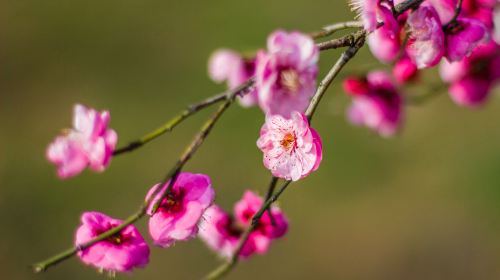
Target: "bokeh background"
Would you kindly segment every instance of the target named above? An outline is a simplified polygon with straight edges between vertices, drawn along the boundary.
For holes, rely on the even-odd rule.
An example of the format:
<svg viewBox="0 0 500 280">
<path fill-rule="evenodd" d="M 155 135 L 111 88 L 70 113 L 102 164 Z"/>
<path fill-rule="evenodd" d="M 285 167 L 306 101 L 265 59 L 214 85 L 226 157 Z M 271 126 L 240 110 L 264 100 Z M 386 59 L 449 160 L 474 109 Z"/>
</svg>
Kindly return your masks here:
<svg viewBox="0 0 500 280">
<path fill-rule="evenodd" d="M 74 258 L 40 275 L 33 275 L 27 265 L 56 253 L 72 244 L 74 232 L 83 211 L 95 210 L 123 218 L 135 211 L 149 187 L 160 180 L 210 112 L 201 113 L 166 135 L 135 152 L 115 159 L 104 174 L 87 173 L 66 181 L 57 180 L 53 167 L 44 158 L 46 146 L 61 129 L 70 125 L 72 105 L 78 102 L 111 111 L 113 128 L 118 131 L 121 145 L 151 130 L 191 103 L 222 90 L 223 86 L 213 84 L 206 75 L 207 58 L 218 46 L 247 51 L 264 46 L 267 34 L 277 28 L 313 31 L 326 24 L 353 19 L 345 1 L 320 0 L 188 1 L 131 0 L 15 1 L 0 2 L 0 274 L 2 279 L 100 279 L 104 277 Z M 239 266 L 228 279 L 500 279 L 500 99 L 497 93 L 484 108 L 473 110 L 456 107 L 443 90 L 423 104 L 407 108 L 405 129 L 394 139 L 383 139 L 365 129 L 352 127 L 343 119 L 347 101 L 336 80 L 322 102 L 314 122 L 324 141 L 324 158 L 321 168 L 311 176 L 291 186 L 280 202 L 291 223 L 290 233 L 282 240 L 275 242 L 268 255 L 255 257 Z M 185 168 L 190 171 L 210 174 L 217 192 L 217 203 L 229 210 L 247 187 L 264 194 L 270 176 L 261 163 L 261 154 L 254 144 L 264 117 L 257 108 L 245 109 L 235 106 L 229 110 L 196 156 Z M 117 276 L 126 279 L 198 279 L 220 262 L 198 239 L 167 249 L 153 248 L 150 266 L 129 276 Z M 343 73 L 360 73 L 379 66 L 365 47 Z M 405 90 L 407 95 L 429 94 L 439 83 L 435 71 L 428 71 L 419 86 Z M 321 69 L 324 74 L 339 54 L 338 50 L 321 54 Z M 146 222 L 142 220 L 137 225 L 146 234 Z"/>
</svg>

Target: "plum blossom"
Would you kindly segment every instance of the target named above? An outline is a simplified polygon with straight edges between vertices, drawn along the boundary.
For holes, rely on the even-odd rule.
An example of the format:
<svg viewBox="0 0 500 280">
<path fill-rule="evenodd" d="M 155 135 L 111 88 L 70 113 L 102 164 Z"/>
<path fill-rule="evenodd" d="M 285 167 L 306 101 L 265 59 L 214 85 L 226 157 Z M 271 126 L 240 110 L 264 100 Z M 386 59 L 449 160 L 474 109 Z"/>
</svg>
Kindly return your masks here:
<svg viewBox="0 0 500 280">
<path fill-rule="evenodd" d="M 477 46 L 490 40 L 489 32 L 486 26 L 480 21 L 475 19 L 462 17 L 457 19 L 450 27 L 446 29 L 446 58 L 451 62 L 458 61 L 471 54 L 472 52 Z"/>
<path fill-rule="evenodd" d="M 485 103 L 493 87 L 497 84 L 500 79 L 500 46 L 492 41 L 490 43 L 477 47 L 470 56 L 460 61 L 451 63 L 447 61 L 443 61 L 440 67 L 440 74 L 442 79 L 446 82 L 450 83 L 449 93 L 453 101 L 458 105 L 470 107 L 476 107 Z"/>
<path fill-rule="evenodd" d="M 235 216 L 231 216 L 218 206 L 214 205 L 207 209 L 203 216 L 200 226 L 199 236 L 210 248 L 218 253 L 221 257 L 230 258 L 234 252 L 244 231 L 250 224 L 253 217 L 258 211 L 263 203 L 263 199 L 251 191 L 246 191 L 240 201 L 235 204 L 234 210 Z M 265 254 L 268 250 L 273 240 L 280 238 L 285 235 L 288 229 L 288 221 L 280 209 L 275 206 L 271 207 L 272 218 L 266 210 L 256 227 L 250 234 L 247 241 L 240 252 L 239 257 L 246 258 L 255 253 L 260 254 Z M 274 219 L 275 224 L 271 223 Z"/>
<path fill-rule="evenodd" d="M 78 256 L 85 264 L 93 266 L 99 269 L 111 272 L 130 272 L 135 268 L 140 267 L 144 267 L 148 264 L 150 251 L 147 244 L 137 229 L 132 225 L 127 225 L 121 232 L 78 252 Z M 97 212 L 85 212 L 81 217 L 81 224 L 77 230 L 75 241 L 75 246 L 81 245 L 103 233 L 123 223 L 123 221 L 109 217 L 104 214 Z"/>
<path fill-rule="evenodd" d="M 401 96 L 391 80 L 389 75 L 382 71 L 375 71 L 368 74 L 366 78 L 362 79 L 354 78 L 349 78 L 344 81 L 343 85 L 346 92 L 353 96 L 353 101 L 347 113 L 347 117 L 353 124 L 366 126 L 376 131 L 382 136 L 389 137 L 395 134 L 400 127 L 402 120 L 402 100 Z"/>
<path fill-rule="evenodd" d="M 401 83 L 405 83 L 409 81 L 414 80 L 418 74 L 418 68 L 408 56 L 404 56 L 396 62 L 394 66 L 392 71 L 393 75 L 398 82 Z"/>
<path fill-rule="evenodd" d="M 401 45 L 400 32 L 401 34 L 401 28 L 398 21 L 394 17 L 391 11 L 387 6 L 379 5 L 376 10 L 378 18 L 385 23 L 368 36 L 368 45 L 373 55 L 383 63 L 389 63 L 395 60 L 399 53 Z"/>
<path fill-rule="evenodd" d="M 322 159 L 322 144 L 318 133 L 313 129 L 309 127 L 309 123 L 306 117 L 301 113 L 294 111 L 291 115 L 291 119 L 286 119 L 279 115 L 267 115 L 265 123 L 262 127 L 260 133 L 260 137 L 257 142 L 257 145 L 264 155 L 263 160 L 265 167 L 271 170 L 272 174 L 277 177 L 295 181 L 305 177 L 318 168 Z"/>
<path fill-rule="evenodd" d="M 407 22 L 409 27 L 410 35 L 406 48 L 406 52 L 419 69 L 431 67 L 439 63 L 444 54 L 445 45 L 444 36 L 440 19 L 435 9 L 431 6 L 423 5 L 409 15 Z"/>
<path fill-rule="evenodd" d="M 218 83 L 226 82 L 229 89 L 233 89 L 236 88 L 245 82 L 255 74 L 255 59 L 244 58 L 242 55 L 232 50 L 226 49 L 219 49 L 212 54 L 209 60 L 208 67 L 209 76 L 214 81 Z M 257 92 L 253 90 L 238 99 L 241 105 L 245 107 L 256 105 L 258 101 L 257 98 Z"/>
<path fill-rule="evenodd" d="M 91 108 L 87 108 L 82 105 L 78 104 L 74 106 L 73 128 L 64 131 L 62 135 L 57 137 L 48 147 L 46 153 L 48 160 L 57 166 L 57 173 L 60 178 L 66 178 L 74 176 L 81 172 L 87 167 L 95 171 L 100 172 L 104 171 L 110 162 L 112 154 L 117 142 L 117 136 L 116 132 L 108 127 L 110 116 L 108 111 L 99 112 Z"/>
<path fill-rule="evenodd" d="M 148 210 L 148 214 L 152 215 L 149 221 L 149 232 L 155 244 L 162 247 L 170 247 L 175 241 L 182 240 L 187 240 L 195 237 L 198 232 L 198 224 L 205 210 L 213 203 L 215 194 L 211 184 L 211 180 L 207 175 L 182 172 L 177 177 L 173 185 L 169 194 L 160 202 L 159 207 L 156 213 L 152 213 L 152 208 L 159 200 L 169 184 L 168 181 L 158 192 L 159 184 L 150 189 L 147 195 L 146 200 L 150 199 L 152 195 L 155 195 Z"/>
<path fill-rule="evenodd" d="M 315 91 L 316 81 L 318 70 L 317 64 L 319 56 L 319 51 L 314 42 L 310 37 L 298 32 L 292 32 L 288 33 L 280 30 L 274 32 L 268 37 L 267 44 L 267 51 L 261 51 L 257 54 L 256 67 L 256 86 L 258 94 L 259 104 L 263 111 L 267 114 L 279 114 L 285 117 L 289 117 L 292 111 L 304 111 Z"/>
</svg>

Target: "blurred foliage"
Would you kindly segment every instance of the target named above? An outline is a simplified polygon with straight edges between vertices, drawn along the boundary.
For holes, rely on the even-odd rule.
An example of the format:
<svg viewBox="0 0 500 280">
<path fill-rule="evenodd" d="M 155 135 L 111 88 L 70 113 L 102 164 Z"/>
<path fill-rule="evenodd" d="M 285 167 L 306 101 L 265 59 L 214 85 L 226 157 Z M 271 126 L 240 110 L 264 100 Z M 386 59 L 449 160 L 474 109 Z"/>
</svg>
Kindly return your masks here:
<svg viewBox="0 0 500 280">
<path fill-rule="evenodd" d="M 325 24 L 353 19 L 344 1 L 261 0 L 251 1 L 160 1 L 156 0 L 18 1 L 7 0 L 0 3 L 0 206 L 0 264 L 2 279 L 103 279 L 95 270 L 84 266 L 75 258 L 41 275 L 33 275 L 27 266 L 71 245 L 80 213 L 86 210 L 98 210 L 115 217 L 126 217 L 141 202 L 147 189 L 161 179 L 209 112 L 202 113 L 177 128 L 173 134 L 167 135 L 131 154 L 114 159 L 108 171 L 102 174 L 87 172 L 76 178 L 61 182 L 55 176 L 55 169 L 44 159 L 45 147 L 62 128 L 70 125 L 72 104 L 79 102 L 98 108 L 108 108 L 112 115 L 112 126 L 118 131 L 122 145 L 153 129 L 188 104 L 222 90 L 207 79 L 205 63 L 211 51 L 221 46 L 246 51 L 264 46 L 267 34 L 277 28 L 311 31 Z M 500 99 L 494 95 L 487 106 L 478 110 L 463 109 L 453 105 L 445 92 L 423 105 L 407 108 L 405 131 L 393 139 L 382 139 L 367 130 L 350 126 L 343 117 L 348 100 L 339 88 L 337 80 L 321 104 L 313 124 L 322 135 L 325 149 L 322 167 L 310 177 L 292 186 L 280 202 L 292 224 L 287 237 L 273 245 L 268 255 L 255 257 L 239 266 L 229 279 L 500 279 L 500 242 Z M 217 193 L 217 203 L 229 209 L 247 187 L 264 193 L 270 176 L 261 163 L 261 154 L 254 145 L 264 118 L 258 108 L 244 109 L 234 106 L 223 118 L 205 144 L 186 169 L 211 174 Z M 123 279 L 198 279 L 218 263 L 217 258 L 198 240 L 178 244 L 169 250 L 153 248 L 150 266 Z M 363 72 L 378 66 L 365 47 L 342 74 Z M 421 78 L 422 83 L 409 89 L 406 94 L 423 94 L 438 81 L 435 70 Z M 340 52 L 321 53 L 321 72 L 325 73 Z M 137 226 L 147 235 L 144 219 Z"/>
</svg>

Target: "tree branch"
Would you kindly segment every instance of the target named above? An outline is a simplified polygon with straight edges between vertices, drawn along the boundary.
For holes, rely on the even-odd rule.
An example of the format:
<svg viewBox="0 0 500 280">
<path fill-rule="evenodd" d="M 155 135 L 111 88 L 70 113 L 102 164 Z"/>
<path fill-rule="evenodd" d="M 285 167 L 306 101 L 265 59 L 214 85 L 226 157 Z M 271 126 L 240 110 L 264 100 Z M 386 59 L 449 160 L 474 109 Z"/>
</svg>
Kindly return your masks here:
<svg viewBox="0 0 500 280">
<path fill-rule="evenodd" d="M 116 150 L 114 155 L 132 151 L 172 129 L 181 122 L 196 112 L 220 101 L 227 100 L 202 127 L 200 131 L 165 178 L 162 186 L 171 178 L 170 183 L 162 197 L 166 196 L 174 182 L 177 175 L 185 164 L 189 160 L 202 144 L 220 117 L 233 102 L 237 95 L 247 91 L 254 85 L 254 77 L 241 86 L 224 94 L 214 96 L 194 105 L 189 107 L 164 125 L 156 130 L 122 148 Z M 158 193 L 156 191 L 148 200 L 142 203 L 138 211 L 130 216 L 121 224 L 103 233 L 83 244 L 79 244 L 41 262 L 32 265 L 34 272 L 41 272 L 71 257 L 81 251 L 120 232 L 124 228 L 134 223 L 145 215 L 148 207 Z M 362 32 L 357 35 L 352 34 L 355 38 L 354 44 L 350 40 L 351 46 L 341 56 L 320 84 L 306 112 L 307 117 L 311 119 L 322 97 L 333 80 L 346 63 L 351 59 L 364 44 L 366 33 Z M 269 197 L 252 219 L 251 224 L 244 233 L 235 252 L 230 260 L 208 275 L 207 279 L 216 279 L 221 277 L 231 270 L 238 261 L 238 257 L 249 235 L 259 222 L 263 214 L 280 196 L 292 181 L 286 181 L 284 185 L 274 194 Z M 423 0 L 407 0 L 394 7 L 395 17 L 409 9 L 418 7 Z M 330 49 L 345 46 L 347 38 L 342 38 L 323 43 L 330 46 L 323 49 Z M 325 28 L 324 34 L 349 27 L 348 24 L 341 24 L 336 27 Z M 271 183 L 268 193 L 272 193 L 274 189 Z"/>
<path fill-rule="evenodd" d="M 230 91 L 222 93 L 210 97 L 197 103 L 190 105 L 185 109 L 177 115 L 153 131 L 145 135 L 139 139 L 131 142 L 125 146 L 117 149 L 113 152 L 113 156 L 117 156 L 125 153 L 133 151 L 164 134 L 164 133 L 171 132 L 175 127 L 186 119 L 198 112 L 214 104 L 218 103 L 227 99 L 231 92 Z"/>
<path fill-rule="evenodd" d="M 458 0 L 457 4 L 455 8 L 454 14 L 452 18 L 452 19 L 442 28 L 446 30 L 447 29 L 452 28 L 455 24 L 459 15 L 460 15 L 462 6 L 463 0 Z"/>
<path fill-rule="evenodd" d="M 317 39 L 326 37 L 331 35 L 338 31 L 350 28 L 361 28 L 363 27 L 363 23 L 359 21 L 347 21 L 349 22 L 344 22 L 332 24 L 324 27 L 319 31 L 309 33 L 309 34 L 313 39 Z"/>
<path fill-rule="evenodd" d="M 168 187 L 162 196 L 166 195 L 173 184 L 177 175 L 182 168 L 198 149 L 204 141 L 220 117 L 233 102 L 237 95 L 250 89 L 254 83 L 254 79 L 252 78 L 239 87 L 229 92 L 228 96 L 225 103 L 221 105 L 214 115 L 203 125 L 200 131 L 186 149 L 172 169 L 168 173 L 160 186 L 162 186 L 170 179 L 171 179 Z M 149 199 L 140 206 L 139 210 L 130 216 L 121 224 L 99 235 L 93 239 L 83 244 L 79 244 L 43 261 L 32 265 L 33 271 L 37 273 L 42 272 L 55 265 L 73 256 L 78 252 L 86 249 L 95 244 L 116 234 L 129 225 L 134 223 L 145 215 L 148 207 L 158 193 L 161 189 L 161 187 L 149 197 Z"/>
<path fill-rule="evenodd" d="M 356 37 L 354 43 L 347 50 L 343 52 L 341 56 L 320 83 L 307 109 L 305 114 L 310 121 L 315 111 L 327 89 L 328 89 L 334 79 L 346 64 L 353 58 L 360 48 L 364 45 L 366 34 L 367 33 L 363 32 Z"/>
</svg>

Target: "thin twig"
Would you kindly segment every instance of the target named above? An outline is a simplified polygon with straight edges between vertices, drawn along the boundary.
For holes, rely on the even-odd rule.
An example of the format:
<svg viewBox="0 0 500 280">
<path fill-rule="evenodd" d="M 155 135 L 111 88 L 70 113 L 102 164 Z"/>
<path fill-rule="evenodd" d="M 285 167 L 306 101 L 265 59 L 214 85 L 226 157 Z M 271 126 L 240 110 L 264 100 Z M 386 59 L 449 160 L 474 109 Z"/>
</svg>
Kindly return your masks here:
<svg viewBox="0 0 500 280">
<path fill-rule="evenodd" d="M 155 213 L 164 198 L 169 194 L 172 187 L 174 183 L 176 175 L 180 172 L 187 161 L 191 158 L 201 145 L 204 141 L 216 123 L 222 115 L 229 107 L 234 101 L 238 92 L 246 91 L 253 83 L 253 79 L 251 79 L 239 87 L 238 88 L 233 95 L 229 96 L 225 102 L 219 106 L 218 110 L 213 114 L 211 118 L 207 120 L 198 133 L 194 138 L 189 146 L 185 150 L 177 162 L 172 170 L 167 175 L 165 182 L 171 178 L 170 183 L 166 189 L 162 194 L 157 202 L 153 205 L 152 209 L 152 213 Z"/>
<path fill-rule="evenodd" d="M 350 28 L 361 28 L 363 27 L 363 23 L 359 21 L 347 21 L 349 22 L 344 22 L 332 24 L 324 27 L 319 31 L 312 32 L 309 34 L 313 39 L 317 39 L 326 37 L 331 35 L 338 31 Z"/>
<path fill-rule="evenodd" d="M 462 6 L 463 0 L 458 0 L 458 2 L 455 8 L 453 17 L 452 18 L 446 25 L 444 25 L 443 29 L 446 30 L 452 28 L 456 23 L 458 16 L 460 15 Z"/>
<path fill-rule="evenodd" d="M 418 8 L 420 5 L 424 0 L 405 0 L 405 1 L 400 3 L 394 7 L 394 16 L 397 17 L 407 11 L 407 10 L 414 9 Z"/>
<path fill-rule="evenodd" d="M 172 186 L 177 175 L 185 164 L 189 160 L 202 144 L 217 121 L 226 109 L 233 103 L 236 96 L 242 92 L 246 91 L 253 86 L 254 81 L 253 77 L 244 84 L 230 92 L 225 103 L 221 105 L 217 111 L 202 127 L 200 131 L 192 142 L 188 146 L 188 147 L 174 166 L 168 173 L 163 182 L 160 186 L 162 186 L 171 178 L 168 188 L 163 194 L 167 194 L 168 189 Z M 161 189 L 161 187 L 159 187 L 157 191 L 150 196 L 150 198 L 141 204 L 139 210 L 130 216 L 121 224 L 99 235 L 93 239 L 83 244 L 79 244 L 43 261 L 37 263 L 32 266 L 34 272 L 42 272 L 46 270 L 50 267 L 70 258 L 78 252 L 86 249 L 98 242 L 113 236 L 129 225 L 134 223 L 145 215 L 148 207 Z"/>
<path fill-rule="evenodd" d="M 265 201 L 269 200 L 273 194 L 279 178 L 272 176 L 271 182 L 270 182 L 265 198 L 264 202 Z M 271 207 L 268 207 L 267 210 L 269 216 L 272 224 L 274 226 L 276 226 L 276 222 L 272 213 Z"/>
<path fill-rule="evenodd" d="M 320 83 L 315 93 L 310 102 L 305 114 L 310 121 L 312 117 L 324 94 L 334 79 L 342 69 L 354 56 L 360 48 L 364 45 L 366 33 L 363 32 L 356 38 L 354 43 L 347 50 L 343 52 L 341 56 Z"/>
<path fill-rule="evenodd" d="M 238 244 L 231 258 L 207 276 L 204 278 L 208 280 L 218 279 L 222 277 L 230 271 L 237 263 L 239 255 L 252 231 L 255 229 L 264 213 L 269 208 L 271 204 L 275 202 L 286 189 L 292 181 L 286 181 L 278 191 L 267 200 L 261 207 L 257 213 L 253 217 L 249 226 L 245 231 L 240 239 Z"/>
<path fill-rule="evenodd" d="M 131 142 L 125 146 L 117 149 L 113 152 L 113 156 L 121 155 L 122 154 L 133 151 L 147 143 L 168 132 L 171 132 L 175 127 L 186 119 L 198 112 L 212 105 L 227 99 L 229 92 L 225 92 L 210 97 L 200 102 L 193 104 L 189 106 L 177 115 L 153 131 L 145 135 L 139 139 Z"/>
<path fill-rule="evenodd" d="M 346 47 L 353 45 L 357 38 L 362 37 L 360 36 L 365 36 L 365 32 L 366 31 L 362 30 L 356 32 L 352 34 L 349 34 L 339 38 L 323 42 L 317 43 L 317 47 L 322 51 L 324 50 L 335 49 L 339 48 Z"/>
</svg>

